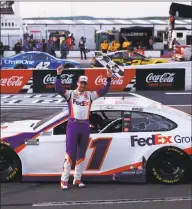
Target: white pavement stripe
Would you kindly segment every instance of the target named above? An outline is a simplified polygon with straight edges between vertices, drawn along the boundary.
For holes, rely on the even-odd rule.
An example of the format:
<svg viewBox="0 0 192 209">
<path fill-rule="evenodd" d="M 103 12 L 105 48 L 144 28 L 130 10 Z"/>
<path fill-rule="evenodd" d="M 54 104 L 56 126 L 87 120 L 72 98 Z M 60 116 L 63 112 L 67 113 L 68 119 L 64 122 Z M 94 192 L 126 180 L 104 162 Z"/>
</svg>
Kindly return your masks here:
<svg viewBox="0 0 192 209">
<path fill-rule="evenodd" d="M 191 95 L 192 93 L 192 92 L 169 92 L 171 93 L 166 93 L 164 94 L 171 95 Z"/>
<path fill-rule="evenodd" d="M 182 107 L 188 107 L 192 106 L 191 104 L 189 105 L 167 105 L 165 106 L 169 106 Z"/>
<path fill-rule="evenodd" d="M 192 199 L 191 197 L 169 197 L 171 198 L 154 199 L 156 198 L 152 199 L 132 199 L 114 200 L 98 200 L 80 201 L 75 201 L 57 202 L 39 203 L 31 205 L 34 207 L 42 207 L 59 206 L 64 206 L 86 205 L 101 205 L 118 204 L 131 204 L 146 203 L 163 202 L 167 202 L 184 201 L 191 201 Z"/>
<path fill-rule="evenodd" d="M 30 106 L 32 107 L 4 107 L 0 109 L 2 110 L 16 110 L 29 109 L 34 109 L 34 107 Z M 64 107 L 60 107 L 56 106 L 58 107 L 46 107 L 46 109 L 61 109 Z M 36 109 L 45 109 L 45 107 L 39 107 Z"/>
</svg>

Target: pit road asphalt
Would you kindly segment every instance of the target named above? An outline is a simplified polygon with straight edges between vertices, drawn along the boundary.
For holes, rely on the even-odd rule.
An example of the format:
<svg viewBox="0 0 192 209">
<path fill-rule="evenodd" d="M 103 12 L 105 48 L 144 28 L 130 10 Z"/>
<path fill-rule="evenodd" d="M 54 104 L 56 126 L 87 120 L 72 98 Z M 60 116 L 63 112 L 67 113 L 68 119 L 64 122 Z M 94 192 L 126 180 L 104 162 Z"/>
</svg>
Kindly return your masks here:
<svg viewBox="0 0 192 209">
<path fill-rule="evenodd" d="M 151 184 L 134 184 L 112 183 L 89 183 L 85 189 L 79 189 L 71 186 L 69 191 L 66 192 L 60 191 L 59 183 L 52 183 L 13 183 L 1 184 L 0 191 L 1 189 L 1 205 L 0 209 L 32 209 L 30 208 L 39 209 L 61 209 L 59 208 L 68 209 L 143 209 L 144 206 L 148 209 L 192 209 L 192 184 L 189 182 L 188 184 L 169 186 L 171 185 Z M 192 112 L 191 105 L 192 97 L 191 93 L 186 94 L 182 94 L 182 92 L 177 92 L 180 94 L 168 94 L 171 92 L 136 92 L 141 95 L 170 106 L 191 114 Z M 44 117 L 56 112 L 56 109 L 40 109 L 36 108 L 30 109 L 11 109 L 1 109 L 1 122 L 28 119 L 41 119 Z M 38 204 L 47 202 L 52 203 L 52 205 L 40 205 Z M 120 94 L 116 93 L 109 96 L 121 96 Z M 59 111 L 62 108 L 58 108 Z"/>
</svg>

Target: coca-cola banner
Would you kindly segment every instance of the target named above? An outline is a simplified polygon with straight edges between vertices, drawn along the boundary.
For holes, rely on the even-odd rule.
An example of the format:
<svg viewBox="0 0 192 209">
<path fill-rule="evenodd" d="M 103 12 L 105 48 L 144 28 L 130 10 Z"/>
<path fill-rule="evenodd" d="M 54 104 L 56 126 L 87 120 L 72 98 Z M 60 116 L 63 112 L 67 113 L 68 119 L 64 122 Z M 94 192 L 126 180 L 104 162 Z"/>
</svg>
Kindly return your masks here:
<svg viewBox="0 0 192 209">
<path fill-rule="evenodd" d="M 21 93 L 27 88 L 25 87 L 30 88 L 30 80 L 31 82 L 33 71 L 31 70 L 1 70 L 1 90 L 0 92 L 3 94 L 8 94 Z M 26 84 L 28 84 L 29 82 L 29 85 Z"/>
<path fill-rule="evenodd" d="M 137 69 L 136 72 L 136 89 L 137 91 L 148 90 L 167 90 L 165 91 L 172 90 L 184 90 L 185 88 L 185 68 L 181 69 L 182 68 L 177 68 L 173 69 Z"/>
<path fill-rule="evenodd" d="M 34 70 L 33 73 L 33 93 L 54 93 L 55 91 L 55 80 L 57 75 L 55 70 Z M 61 75 L 61 79 L 63 86 L 64 87 L 68 89 L 75 89 L 77 85 L 77 80 L 79 76 L 84 75 L 84 70 L 80 69 L 76 70 L 65 70 L 63 74 Z"/>
<path fill-rule="evenodd" d="M 114 92 L 123 91 L 130 91 L 133 86 L 134 86 L 134 82 L 136 74 L 136 73 L 135 69 L 124 69 L 124 74 L 123 76 L 119 75 L 117 76 L 118 73 L 116 73 L 116 77 L 113 77 L 112 80 L 111 84 L 110 91 Z M 89 78 L 88 89 L 88 90 L 92 91 L 101 89 L 102 88 L 103 88 L 106 83 L 107 77 L 107 71 L 104 69 L 99 69 L 94 68 L 96 69 L 87 69 L 84 71 L 86 76 Z M 129 85 L 130 84 L 132 85 Z"/>
</svg>

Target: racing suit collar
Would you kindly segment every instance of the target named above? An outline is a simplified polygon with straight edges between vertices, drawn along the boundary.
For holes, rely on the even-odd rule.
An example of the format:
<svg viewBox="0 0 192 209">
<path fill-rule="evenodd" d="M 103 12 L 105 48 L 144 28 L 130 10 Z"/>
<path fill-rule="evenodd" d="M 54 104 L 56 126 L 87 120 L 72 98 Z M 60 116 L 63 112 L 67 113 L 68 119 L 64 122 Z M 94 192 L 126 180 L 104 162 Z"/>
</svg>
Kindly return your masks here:
<svg viewBox="0 0 192 209">
<path fill-rule="evenodd" d="M 78 91 L 78 89 L 75 89 L 76 93 L 81 95 L 85 93 L 85 91 L 83 92 Z"/>
</svg>

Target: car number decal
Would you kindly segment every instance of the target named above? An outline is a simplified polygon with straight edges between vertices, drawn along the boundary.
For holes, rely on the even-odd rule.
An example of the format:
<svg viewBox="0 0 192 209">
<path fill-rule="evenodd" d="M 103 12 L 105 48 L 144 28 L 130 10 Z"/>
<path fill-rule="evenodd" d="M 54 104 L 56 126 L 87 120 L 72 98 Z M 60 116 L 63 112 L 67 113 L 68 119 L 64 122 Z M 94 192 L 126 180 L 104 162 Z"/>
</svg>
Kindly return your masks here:
<svg viewBox="0 0 192 209">
<path fill-rule="evenodd" d="M 51 62 L 40 62 L 36 67 L 35 69 L 49 69 L 50 63 Z"/>
</svg>

